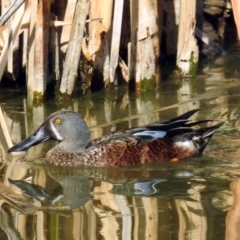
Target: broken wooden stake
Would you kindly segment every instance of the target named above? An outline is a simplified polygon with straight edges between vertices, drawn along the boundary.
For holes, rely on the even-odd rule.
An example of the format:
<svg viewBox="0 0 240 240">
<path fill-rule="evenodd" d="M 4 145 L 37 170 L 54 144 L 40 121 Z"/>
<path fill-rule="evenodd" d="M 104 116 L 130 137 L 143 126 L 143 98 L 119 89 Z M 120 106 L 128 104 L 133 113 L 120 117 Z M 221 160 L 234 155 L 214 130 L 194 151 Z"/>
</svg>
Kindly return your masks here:
<svg viewBox="0 0 240 240">
<path fill-rule="evenodd" d="M 64 61 L 64 66 L 62 78 L 60 88 L 60 92 L 63 94 L 71 95 L 74 87 L 75 80 L 77 76 L 77 73 L 81 51 L 81 45 L 83 37 L 85 26 L 86 19 L 89 12 L 89 5 L 87 0 L 79 0 L 76 5 L 76 8 L 72 26 L 71 29 L 70 39 L 68 45 L 65 62 Z"/>
</svg>

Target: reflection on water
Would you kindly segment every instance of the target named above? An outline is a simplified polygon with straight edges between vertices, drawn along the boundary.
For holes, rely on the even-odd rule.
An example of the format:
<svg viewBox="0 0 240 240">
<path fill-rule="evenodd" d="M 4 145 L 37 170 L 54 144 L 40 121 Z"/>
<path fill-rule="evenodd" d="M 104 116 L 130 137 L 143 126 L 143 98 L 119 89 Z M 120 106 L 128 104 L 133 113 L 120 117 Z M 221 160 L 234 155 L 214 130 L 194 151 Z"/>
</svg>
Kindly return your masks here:
<svg viewBox="0 0 240 240">
<path fill-rule="evenodd" d="M 231 178 L 225 179 L 210 178 L 211 174 L 215 170 L 214 166 L 209 165 L 200 157 L 185 161 L 174 166 L 169 163 L 163 163 L 161 168 L 156 165 L 147 165 L 141 168 L 119 169 L 95 168 L 86 167 L 82 168 L 61 168 L 50 166 L 43 166 L 21 163 L 15 163 L 10 174 L 11 178 L 5 179 L 5 184 L 11 187 L 15 192 L 22 193 L 31 198 L 36 206 L 42 206 L 43 210 L 33 215 L 27 216 L 12 208 L 2 199 L 1 204 L 1 214 L 8 215 L 0 225 L 2 229 L 0 236 L 5 234 L 18 235 L 15 239 L 34 239 L 30 236 L 40 236 L 36 239 L 48 239 L 55 234 L 61 239 L 131 239 L 135 238 L 144 239 L 160 239 L 161 236 L 165 239 L 208 239 L 209 232 L 215 232 L 215 236 L 223 236 L 225 229 L 226 210 L 230 210 L 227 215 L 231 214 L 232 195 L 236 193 L 231 193 L 229 189 Z M 220 203 L 220 194 L 229 197 L 228 206 L 222 207 L 228 200 L 221 196 L 222 203 Z M 216 219 L 223 221 L 220 227 L 215 224 Z M 211 157 L 205 161 L 215 161 Z M 222 170 L 222 176 L 227 173 Z M 21 177 L 13 172 L 19 172 Z"/>
<path fill-rule="evenodd" d="M 125 168 L 115 169 L 86 167 L 72 168 L 64 168 L 47 165 L 41 160 L 47 151 L 54 143 L 47 143 L 34 147 L 28 151 L 27 155 L 18 155 L 9 157 L 7 153 L 7 144 L 1 130 L 0 133 L 0 157 L 1 161 L 0 170 L 1 181 L 17 194 L 23 196 L 39 210 L 33 214 L 26 214 L 18 208 L 14 202 L 0 191 L 0 239 L 125 239 L 207 239 L 240 239 L 239 227 L 240 215 L 240 163 L 239 159 L 240 139 L 239 82 L 223 79 L 225 70 L 223 64 L 221 72 L 218 65 L 215 69 L 211 68 L 205 76 L 196 80 L 163 83 L 159 91 L 136 93 L 130 93 L 125 89 L 120 89 L 98 94 L 88 95 L 62 103 L 50 101 L 43 105 L 28 111 L 25 98 L 5 92 L 0 96 L 1 106 L 5 120 L 13 143 L 17 143 L 34 131 L 51 112 L 64 108 L 77 111 L 83 116 L 90 128 L 92 138 L 96 138 L 109 131 L 143 125 L 148 123 L 173 117 L 195 108 L 201 108 L 200 112 L 194 116 L 196 120 L 205 119 L 222 120 L 226 121 L 226 126 L 216 133 L 202 156 L 175 163 L 149 164 Z"/>
</svg>

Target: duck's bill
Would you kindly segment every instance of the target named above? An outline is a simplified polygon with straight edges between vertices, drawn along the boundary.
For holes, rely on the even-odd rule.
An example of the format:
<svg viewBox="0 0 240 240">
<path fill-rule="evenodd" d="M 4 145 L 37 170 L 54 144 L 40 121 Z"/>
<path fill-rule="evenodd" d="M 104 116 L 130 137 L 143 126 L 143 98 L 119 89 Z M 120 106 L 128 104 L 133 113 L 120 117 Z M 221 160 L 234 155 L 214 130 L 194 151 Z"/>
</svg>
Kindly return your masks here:
<svg viewBox="0 0 240 240">
<path fill-rule="evenodd" d="M 31 147 L 46 141 L 50 139 L 50 135 L 49 135 L 45 132 L 43 127 L 40 127 L 37 131 L 30 136 L 14 146 L 9 149 L 8 152 L 16 152 L 25 151 L 29 149 Z"/>
</svg>

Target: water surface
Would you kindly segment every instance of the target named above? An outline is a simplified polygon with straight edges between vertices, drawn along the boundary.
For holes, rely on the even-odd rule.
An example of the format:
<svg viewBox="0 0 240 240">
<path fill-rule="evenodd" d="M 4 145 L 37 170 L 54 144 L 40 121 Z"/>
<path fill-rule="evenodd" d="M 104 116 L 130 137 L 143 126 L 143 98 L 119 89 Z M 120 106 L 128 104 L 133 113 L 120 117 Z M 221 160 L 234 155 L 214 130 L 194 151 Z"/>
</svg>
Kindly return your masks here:
<svg viewBox="0 0 240 240">
<path fill-rule="evenodd" d="M 204 67 L 204 72 L 196 79 L 184 79 L 180 81 L 171 80 L 163 83 L 160 90 L 137 93 L 130 93 L 124 88 L 79 97 L 70 101 L 60 102 L 49 101 L 45 104 L 28 110 L 25 97 L 8 91 L 1 93 L 0 99 L 2 111 L 10 133 L 12 142 L 16 143 L 32 133 L 44 120 L 52 112 L 63 108 L 78 111 L 86 121 L 91 131 L 91 137 L 96 138 L 109 131 L 138 126 L 174 117 L 195 108 L 201 109 L 192 120 L 209 119 L 215 120 L 207 125 L 222 121 L 226 123 L 214 136 L 202 156 L 195 157 L 174 163 L 148 164 L 135 166 L 128 168 L 99 168 L 89 167 L 67 168 L 51 166 L 42 161 L 48 149 L 53 146 L 53 142 L 41 144 L 30 149 L 26 155 L 8 155 L 6 139 L 0 130 L 0 155 L 1 161 L 0 174 L 2 182 L 20 196 L 25 196 L 35 207 L 39 207 L 36 213 L 27 213 L 17 208 L 15 202 L 8 198 L 1 198 L 0 219 L 0 239 L 108 239 L 202 239 L 240 239 L 240 234 L 237 227 L 240 220 L 240 163 L 239 156 L 240 142 L 239 129 L 240 125 L 239 94 L 240 83 L 236 64 L 239 60 L 238 48 L 232 47 L 228 56 L 222 56 L 214 60 Z"/>
</svg>

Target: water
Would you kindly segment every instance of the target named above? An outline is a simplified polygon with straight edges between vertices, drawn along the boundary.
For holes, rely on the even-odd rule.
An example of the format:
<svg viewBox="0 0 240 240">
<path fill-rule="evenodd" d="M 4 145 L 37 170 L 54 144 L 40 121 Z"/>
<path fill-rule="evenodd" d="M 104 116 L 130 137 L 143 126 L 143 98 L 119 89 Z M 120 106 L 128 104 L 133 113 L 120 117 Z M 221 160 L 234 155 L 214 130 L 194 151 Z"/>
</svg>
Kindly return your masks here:
<svg viewBox="0 0 240 240">
<path fill-rule="evenodd" d="M 89 167 L 65 168 L 47 165 L 42 159 L 47 151 L 54 143 L 44 143 L 29 150 L 26 156 L 8 156 L 7 151 L 7 144 L 2 131 L 0 133 L 0 156 L 1 160 L 0 171 L 1 181 L 16 193 L 28 200 L 16 201 L 17 197 L 1 191 L 0 226 L 0 239 L 94 239 L 190 239 L 218 239 L 240 239 L 238 224 L 240 217 L 240 162 L 239 158 L 240 140 L 239 82 L 237 68 L 238 48 L 232 48 L 229 55 L 220 57 L 205 68 L 205 73 L 196 80 L 169 81 L 162 84 L 161 90 L 139 93 L 128 93 L 125 88 L 80 97 L 67 102 L 58 102 L 50 101 L 43 105 L 37 106 L 31 111 L 26 111 L 26 98 L 10 92 L 1 92 L 0 100 L 4 116 L 13 142 L 16 143 L 30 134 L 39 126 L 50 113 L 63 108 L 77 111 L 85 118 L 91 131 L 91 137 L 95 138 L 109 131 L 142 125 L 176 116 L 194 108 L 201 108 L 200 112 L 193 117 L 194 120 L 214 119 L 209 125 L 221 121 L 227 122 L 213 137 L 203 155 L 173 163 L 151 164 L 140 165 L 127 168 L 97 168 Z"/>
</svg>

